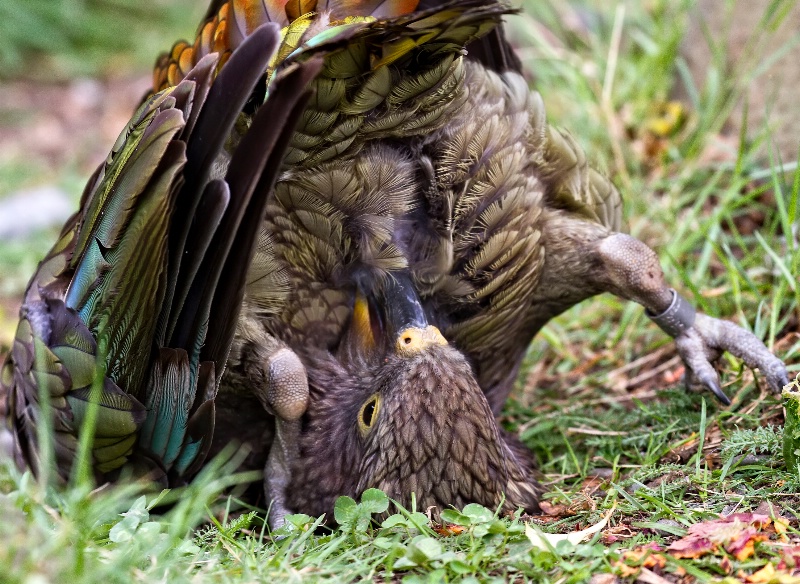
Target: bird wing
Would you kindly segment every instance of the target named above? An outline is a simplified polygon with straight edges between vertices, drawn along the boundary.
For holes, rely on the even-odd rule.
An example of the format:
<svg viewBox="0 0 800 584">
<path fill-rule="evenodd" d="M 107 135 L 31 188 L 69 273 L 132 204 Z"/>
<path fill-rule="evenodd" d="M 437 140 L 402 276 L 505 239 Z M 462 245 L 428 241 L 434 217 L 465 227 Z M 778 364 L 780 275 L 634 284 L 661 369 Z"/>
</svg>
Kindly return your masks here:
<svg viewBox="0 0 800 584">
<path fill-rule="evenodd" d="M 281 72 L 270 84 L 270 95 L 241 142 L 247 147 L 234 152 L 224 178 L 211 175 L 242 110 L 281 42 L 277 25 L 267 24 L 256 29 L 233 50 L 222 67 L 218 53 L 202 55 L 177 83 L 147 97 L 84 192 L 79 212 L 68 221 L 58 242 L 42 261 L 27 290 L 14 343 L 0 375 L 0 401 L 15 440 L 15 457 L 36 469 L 53 461 L 41 460 L 52 451 L 59 476 L 68 477 L 82 442 L 91 445 L 91 465 L 99 475 L 122 467 L 136 452 L 161 474 L 179 478 L 192 473 L 202 461 L 214 430 L 214 401 L 244 291 L 247 266 L 254 249 L 267 198 L 252 195 L 270 190 L 276 178 L 290 136 L 309 96 L 306 88 L 322 64 L 312 59 Z M 54 448 L 39 447 L 53 429 Z"/>
</svg>

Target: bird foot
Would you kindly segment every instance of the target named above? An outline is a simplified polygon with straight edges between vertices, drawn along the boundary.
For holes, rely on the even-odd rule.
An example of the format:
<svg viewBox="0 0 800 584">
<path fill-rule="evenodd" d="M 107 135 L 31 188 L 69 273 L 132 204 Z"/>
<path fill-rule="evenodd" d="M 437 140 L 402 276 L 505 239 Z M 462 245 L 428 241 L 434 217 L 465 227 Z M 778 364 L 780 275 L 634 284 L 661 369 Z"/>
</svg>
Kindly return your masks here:
<svg viewBox="0 0 800 584">
<path fill-rule="evenodd" d="M 284 524 L 284 517 L 291 512 L 286 505 L 286 490 L 291 478 L 291 470 L 294 463 L 300 456 L 299 450 L 300 420 L 308 407 L 309 393 L 306 371 L 296 354 L 283 346 L 269 356 L 266 370 L 264 390 L 258 394 L 266 410 L 275 415 L 275 436 L 264 471 L 264 488 L 266 497 L 270 504 L 269 523 L 274 529 Z"/>
<path fill-rule="evenodd" d="M 714 318 L 701 314 L 697 314 L 692 325 L 676 336 L 675 340 L 678 351 L 686 367 L 685 384 L 691 389 L 709 389 L 724 405 L 730 405 L 730 400 L 722 391 L 719 376 L 713 365 L 725 350 L 743 361 L 748 367 L 759 369 L 766 378 L 768 385 L 773 392 L 779 392 L 789 382 L 787 370 L 783 362 L 771 353 L 755 335 L 730 322 Z"/>
<path fill-rule="evenodd" d="M 284 346 L 269 356 L 266 380 L 266 386 L 264 394 L 260 396 L 262 402 L 268 410 L 281 420 L 298 420 L 305 412 L 308 404 L 309 396 L 308 382 L 305 368 L 295 353 Z"/>
<path fill-rule="evenodd" d="M 614 233 L 604 238 L 594 250 L 601 270 L 593 277 L 601 289 L 642 304 L 647 310 L 648 316 L 663 330 L 675 339 L 678 351 L 687 369 L 686 384 L 691 389 L 709 389 L 724 405 L 730 405 L 730 400 L 722 391 L 719 376 L 713 365 L 725 351 L 743 360 L 749 367 L 760 369 L 772 390 L 778 392 L 788 383 L 788 374 L 782 361 L 773 355 L 755 335 L 732 323 L 697 313 L 692 305 L 666 284 L 656 254 L 643 243 L 626 234 Z"/>
<path fill-rule="evenodd" d="M 298 442 L 300 433 L 300 420 L 285 421 L 277 418 L 275 437 L 264 471 L 264 489 L 266 498 L 269 503 L 269 526 L 274 530 L 284 525 L 286 515 L 293 513 L 287 506 L 286 497 L 286 489 L 290 483 L 292 463 L 299 458 Z"/>
</svg>

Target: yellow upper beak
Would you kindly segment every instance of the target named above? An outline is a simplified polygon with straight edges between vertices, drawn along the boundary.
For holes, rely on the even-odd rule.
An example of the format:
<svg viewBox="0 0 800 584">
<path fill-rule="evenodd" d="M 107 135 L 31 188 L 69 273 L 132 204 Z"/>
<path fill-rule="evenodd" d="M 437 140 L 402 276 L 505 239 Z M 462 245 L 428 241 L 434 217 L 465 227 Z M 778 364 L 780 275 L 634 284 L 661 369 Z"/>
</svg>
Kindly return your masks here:
<svg viewBox="0 0 800 584">
<path fill-rule="evenodd" d="M 437 327 L 429 325 L 424 328 L 416 327 L 412 326 L 404 329 L 399 333 L 395 343 L 395 351 L 398 355 L 405 356 L 412 356 L 434 345 L 447 345 L 447 342 Z"/>
</svg>

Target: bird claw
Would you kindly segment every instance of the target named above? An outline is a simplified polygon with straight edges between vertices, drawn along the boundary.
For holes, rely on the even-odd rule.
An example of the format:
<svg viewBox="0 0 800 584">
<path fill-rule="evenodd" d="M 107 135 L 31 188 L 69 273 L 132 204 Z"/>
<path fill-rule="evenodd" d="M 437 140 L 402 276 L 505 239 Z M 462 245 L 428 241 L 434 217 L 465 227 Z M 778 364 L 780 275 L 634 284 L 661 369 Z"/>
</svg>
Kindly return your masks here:
<svg viewBox="0 0 800 584">
<path fill-rule="evenodd" d="M 773 366 L 772 370 L 765 368 L 761 368 L 767 380 L 768 385 L 773 392 L 780 393 L 784 387 L 790 383 L 790 380 L 786 368 L 781 361 L 777 365 Z"/>
<path fill-rule="evenodd" d="M 700 375 L 696 377 L 701 385 L 711 391 L 715 396 L 723 405 L 728 406 L 731 404 L 730 398 L 725 394 L 716 378 L 706 375 Z"/>
<path fill-rule="evenodd" d="M 748 367 L 760 370 L 765 377 L 768 385 L 773 392 L 779 392 L 788 382 L 788 373 L 782 361 L 773 355 L 755 335 L 730 322 L 717 319 L 701 314 L 697 314 L 694 324 L 675 338 L 678 351 L 687 368 L 687 384 L 690 388 L 701 387 L 710 390 L 724 405 L 730 405 L 730 400 L 721 389 L 718 375 L 712 364 L 726 351 L 743 360 Z"/>
<path fill-rule="evenodd" d="M 291 466 L 299 457 L 299 450 L 298 445 L 300 434 L 300 420 L 284 420 L 276 418 L 275 436 L 264 471 L 264 490 L 269 506 L 269 524 L 272 529 L 278 529 L 284 525 L 286 516 L 293 511 L 288 508 L 286 500 L 286 491 L 291 481 Z"/>
</svg>

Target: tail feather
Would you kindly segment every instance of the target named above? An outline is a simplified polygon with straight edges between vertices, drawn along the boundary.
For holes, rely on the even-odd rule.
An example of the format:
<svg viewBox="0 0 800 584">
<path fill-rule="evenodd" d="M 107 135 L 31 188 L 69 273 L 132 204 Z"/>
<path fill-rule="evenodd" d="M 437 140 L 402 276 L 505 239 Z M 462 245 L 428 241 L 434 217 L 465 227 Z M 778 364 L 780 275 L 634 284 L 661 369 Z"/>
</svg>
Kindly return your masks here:
<svg viewBox="0 0 800 584">
<path fill-rule="evenodd" d="M 202 263 L 211 245 L 212 241 L 230 201 L 230 190 L 228 185 L 224 180 L 216 179 L 209 182 L 204 190 L 186 236 L 186 240 L 192 243 L 184 245 L 184 252 L 181 259 L 180 278 L 170 289 L 174 295 L 166 300 L 171 304 L 170 311 L 173 321 L 167 325 L 174 327 L 174 323 L 181 315 L 190 284 L 196 281 Z M 161 343 L 165 343 L 166 331 L 157 336 Z"/>
</svg>

